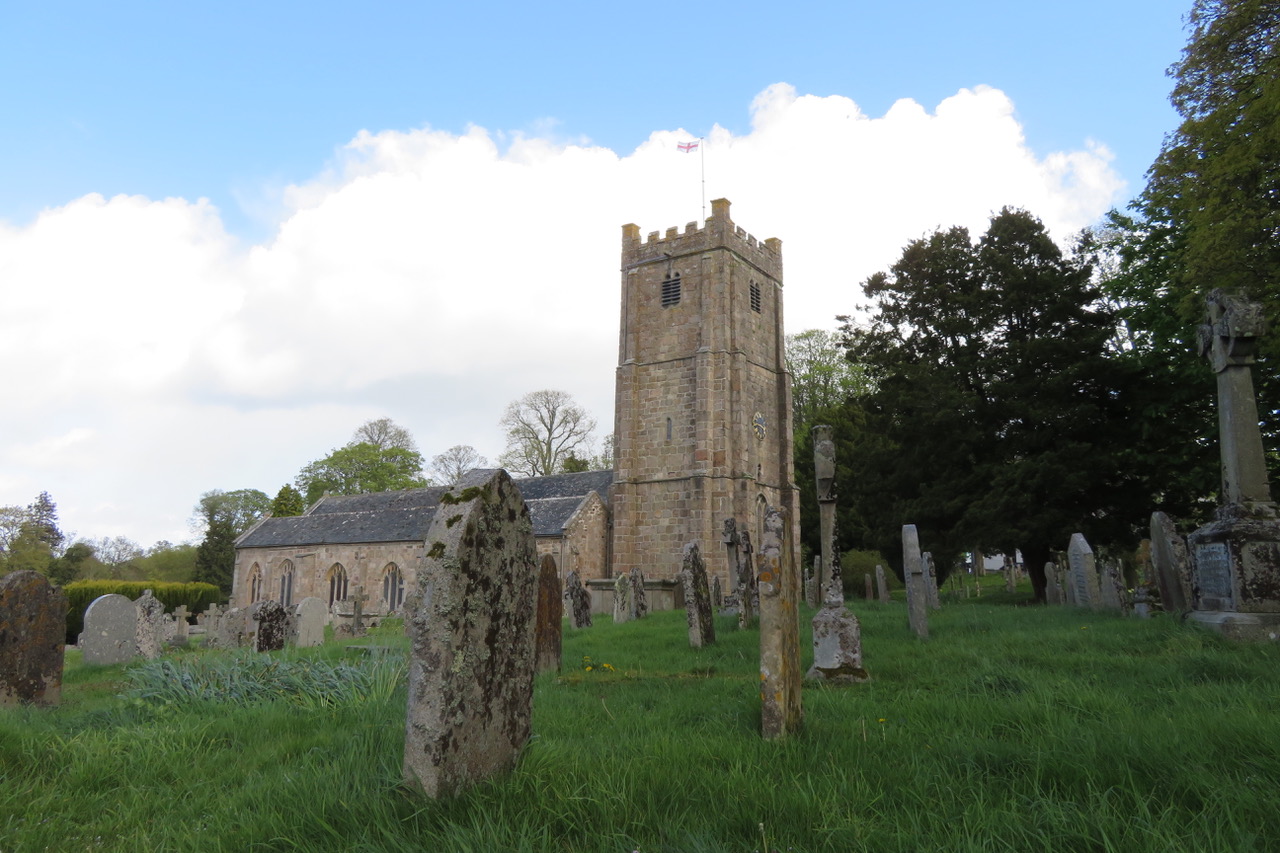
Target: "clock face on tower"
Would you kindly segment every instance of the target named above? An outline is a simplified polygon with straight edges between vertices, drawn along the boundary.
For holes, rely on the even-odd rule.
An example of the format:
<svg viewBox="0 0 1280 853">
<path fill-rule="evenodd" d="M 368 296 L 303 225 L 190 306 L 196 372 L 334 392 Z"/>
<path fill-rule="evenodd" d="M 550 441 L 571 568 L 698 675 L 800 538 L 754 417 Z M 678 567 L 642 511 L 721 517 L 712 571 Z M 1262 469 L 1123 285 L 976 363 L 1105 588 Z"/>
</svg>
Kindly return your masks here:
<svg viewBox="0 0 1280 853">
<path fill-rule="evenodd" d="M 757 439 L 762 441 L 766 437 L 767 429 L 766 420 L 763 414 L 757 412 L 753 415 L 752 422 L 752 429 Z"/>
</svg>

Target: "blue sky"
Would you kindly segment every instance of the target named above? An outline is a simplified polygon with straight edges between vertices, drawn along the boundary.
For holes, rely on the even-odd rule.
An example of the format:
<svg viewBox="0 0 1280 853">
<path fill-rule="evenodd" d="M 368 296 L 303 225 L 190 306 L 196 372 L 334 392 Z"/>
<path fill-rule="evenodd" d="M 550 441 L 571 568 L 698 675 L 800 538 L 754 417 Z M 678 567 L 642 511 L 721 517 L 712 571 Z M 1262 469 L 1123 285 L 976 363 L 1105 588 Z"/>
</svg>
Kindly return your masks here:
<svg viewBox="0 0 1280 853">
<path fill-rule="evenodd" d="M 10 366 L 0 425 L 0 505 L 27 504 L 44 489 L 58 501 L 65 528 L 83 536 L 183 540 L 198 495 L 211 488 L 276 490 L 303 466 L 344 443 L 364 419 L 388 416 L 412 430 L 426 456 L 466 443 L 493 459 L 503 450 L 497 422 L 507 401 L 545 386 L 571 392 L 609 429 L 616 344 L 618 226 L 630 221 L 654 231 L 700 219 L 699 157 L 677 154 L 677 141 L 704 136 L 707 197 L 730 197 L 735 221 L 758 236 L 784 239 L 788 329 L 828 327 L 859 304 L 858 282 L 894 260 L 906 241 L 954 223 L 977 229 L 1004 204 L 1029 208 L 1062 240 L 1136 194 L 1165 134 L 1176 126 L 1165 72 L 1185 43 L 1182 2 L 1084 0 L 1073 3 L 980 2 L 818 3 L 553 4 L 121 3 L 0 3 L 0 300 L 0 359 Z"/>
</svg>

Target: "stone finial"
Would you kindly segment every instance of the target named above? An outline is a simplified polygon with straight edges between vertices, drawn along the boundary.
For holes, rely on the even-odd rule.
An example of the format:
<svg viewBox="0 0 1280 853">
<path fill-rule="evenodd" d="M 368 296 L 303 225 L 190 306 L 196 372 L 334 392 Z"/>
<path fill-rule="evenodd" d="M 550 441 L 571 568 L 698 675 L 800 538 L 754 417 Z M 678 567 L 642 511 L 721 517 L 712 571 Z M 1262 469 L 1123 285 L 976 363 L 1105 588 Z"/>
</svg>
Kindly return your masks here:
<svg viewBox="0 0 1280 853">
<path fill-rule="evenodd" d="M 1257 339 L 1266 334 L 1268 326 L 1262 305 L 1228 293 L 1216 288 L 1207 297 L 1207 322 L 1197 329 L 1200 355 L 1208 357 L 1215 374 L 1233 366 L 1246 366 L 1254 363 Z"/>
</svg>

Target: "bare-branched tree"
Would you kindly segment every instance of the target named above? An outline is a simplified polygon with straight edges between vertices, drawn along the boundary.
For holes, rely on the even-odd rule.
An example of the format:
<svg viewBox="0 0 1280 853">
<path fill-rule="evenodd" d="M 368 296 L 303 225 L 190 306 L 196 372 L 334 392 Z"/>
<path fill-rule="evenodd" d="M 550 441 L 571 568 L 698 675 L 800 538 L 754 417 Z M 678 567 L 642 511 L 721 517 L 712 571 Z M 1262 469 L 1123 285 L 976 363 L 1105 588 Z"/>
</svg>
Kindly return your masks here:
<svg viewBox="0 0 1280 853">
<path fill-rule="evenodd" d="M 527 394 L 510 404 L 499 423 L 506 433 L 507 449 L 499 458 L 499 463 L 510 472 L 530 476 L 541 476 L 560 472 L 566 457 L 579 450 L 584 457 L 590 454 L 596 420 L 564 391 L 542 390 Z"/>
<path fill-rule="evenodd" d="M 455 485 L 467 471 L 488 466 L 488 460 L 469 445 L 455 445 L 444 452 L 433 457 L 430 466 L 430 472 L 435 480 L 445 485 Z"/>
</svg>

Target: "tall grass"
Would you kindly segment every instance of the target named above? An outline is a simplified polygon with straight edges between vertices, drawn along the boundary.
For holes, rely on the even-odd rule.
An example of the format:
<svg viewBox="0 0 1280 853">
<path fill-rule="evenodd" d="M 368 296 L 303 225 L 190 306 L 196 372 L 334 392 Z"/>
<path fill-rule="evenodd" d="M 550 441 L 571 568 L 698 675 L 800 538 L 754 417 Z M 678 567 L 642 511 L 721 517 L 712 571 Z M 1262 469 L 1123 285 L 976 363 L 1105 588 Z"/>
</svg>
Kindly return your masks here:
<svg viewBox="0 0 1280 853">
<path fill-rule="evenodd" d="M 931 621 L 931 639 L 922 643 L 908 630 L 904 605 L 855 602 L 872 682 L 849 688 L 806 688 L 804 731 L 784 742 L 758 738 L 757 632 L 720 617 L 715 646 L 689 650 L 682 613 L 657 613 L 642 621 L 566 632 L 563 671 L 536 681 L 534 734 L 516 771 L 443 803 L 425 800 L 400 785 L 404 708 L 403 639 L 387 632 L 372 641 L 399 651 L 367 654 L 343 644 L 263 656 L 201 650 L 134 667 L 86 668 L 70 662 L 60 709 L 7 711 L 0 715 L 0 851 L 57 850 L 809 851 L 828 850 L 1139 851 L 1280 849 L 1280 694 L 1277 647 L 1234 645 L 1166 618 L 1138 621 L 1063 609 L 1017 606 L 1019 597 L 1003 595 L 949 602 Z"/>
</svg>

